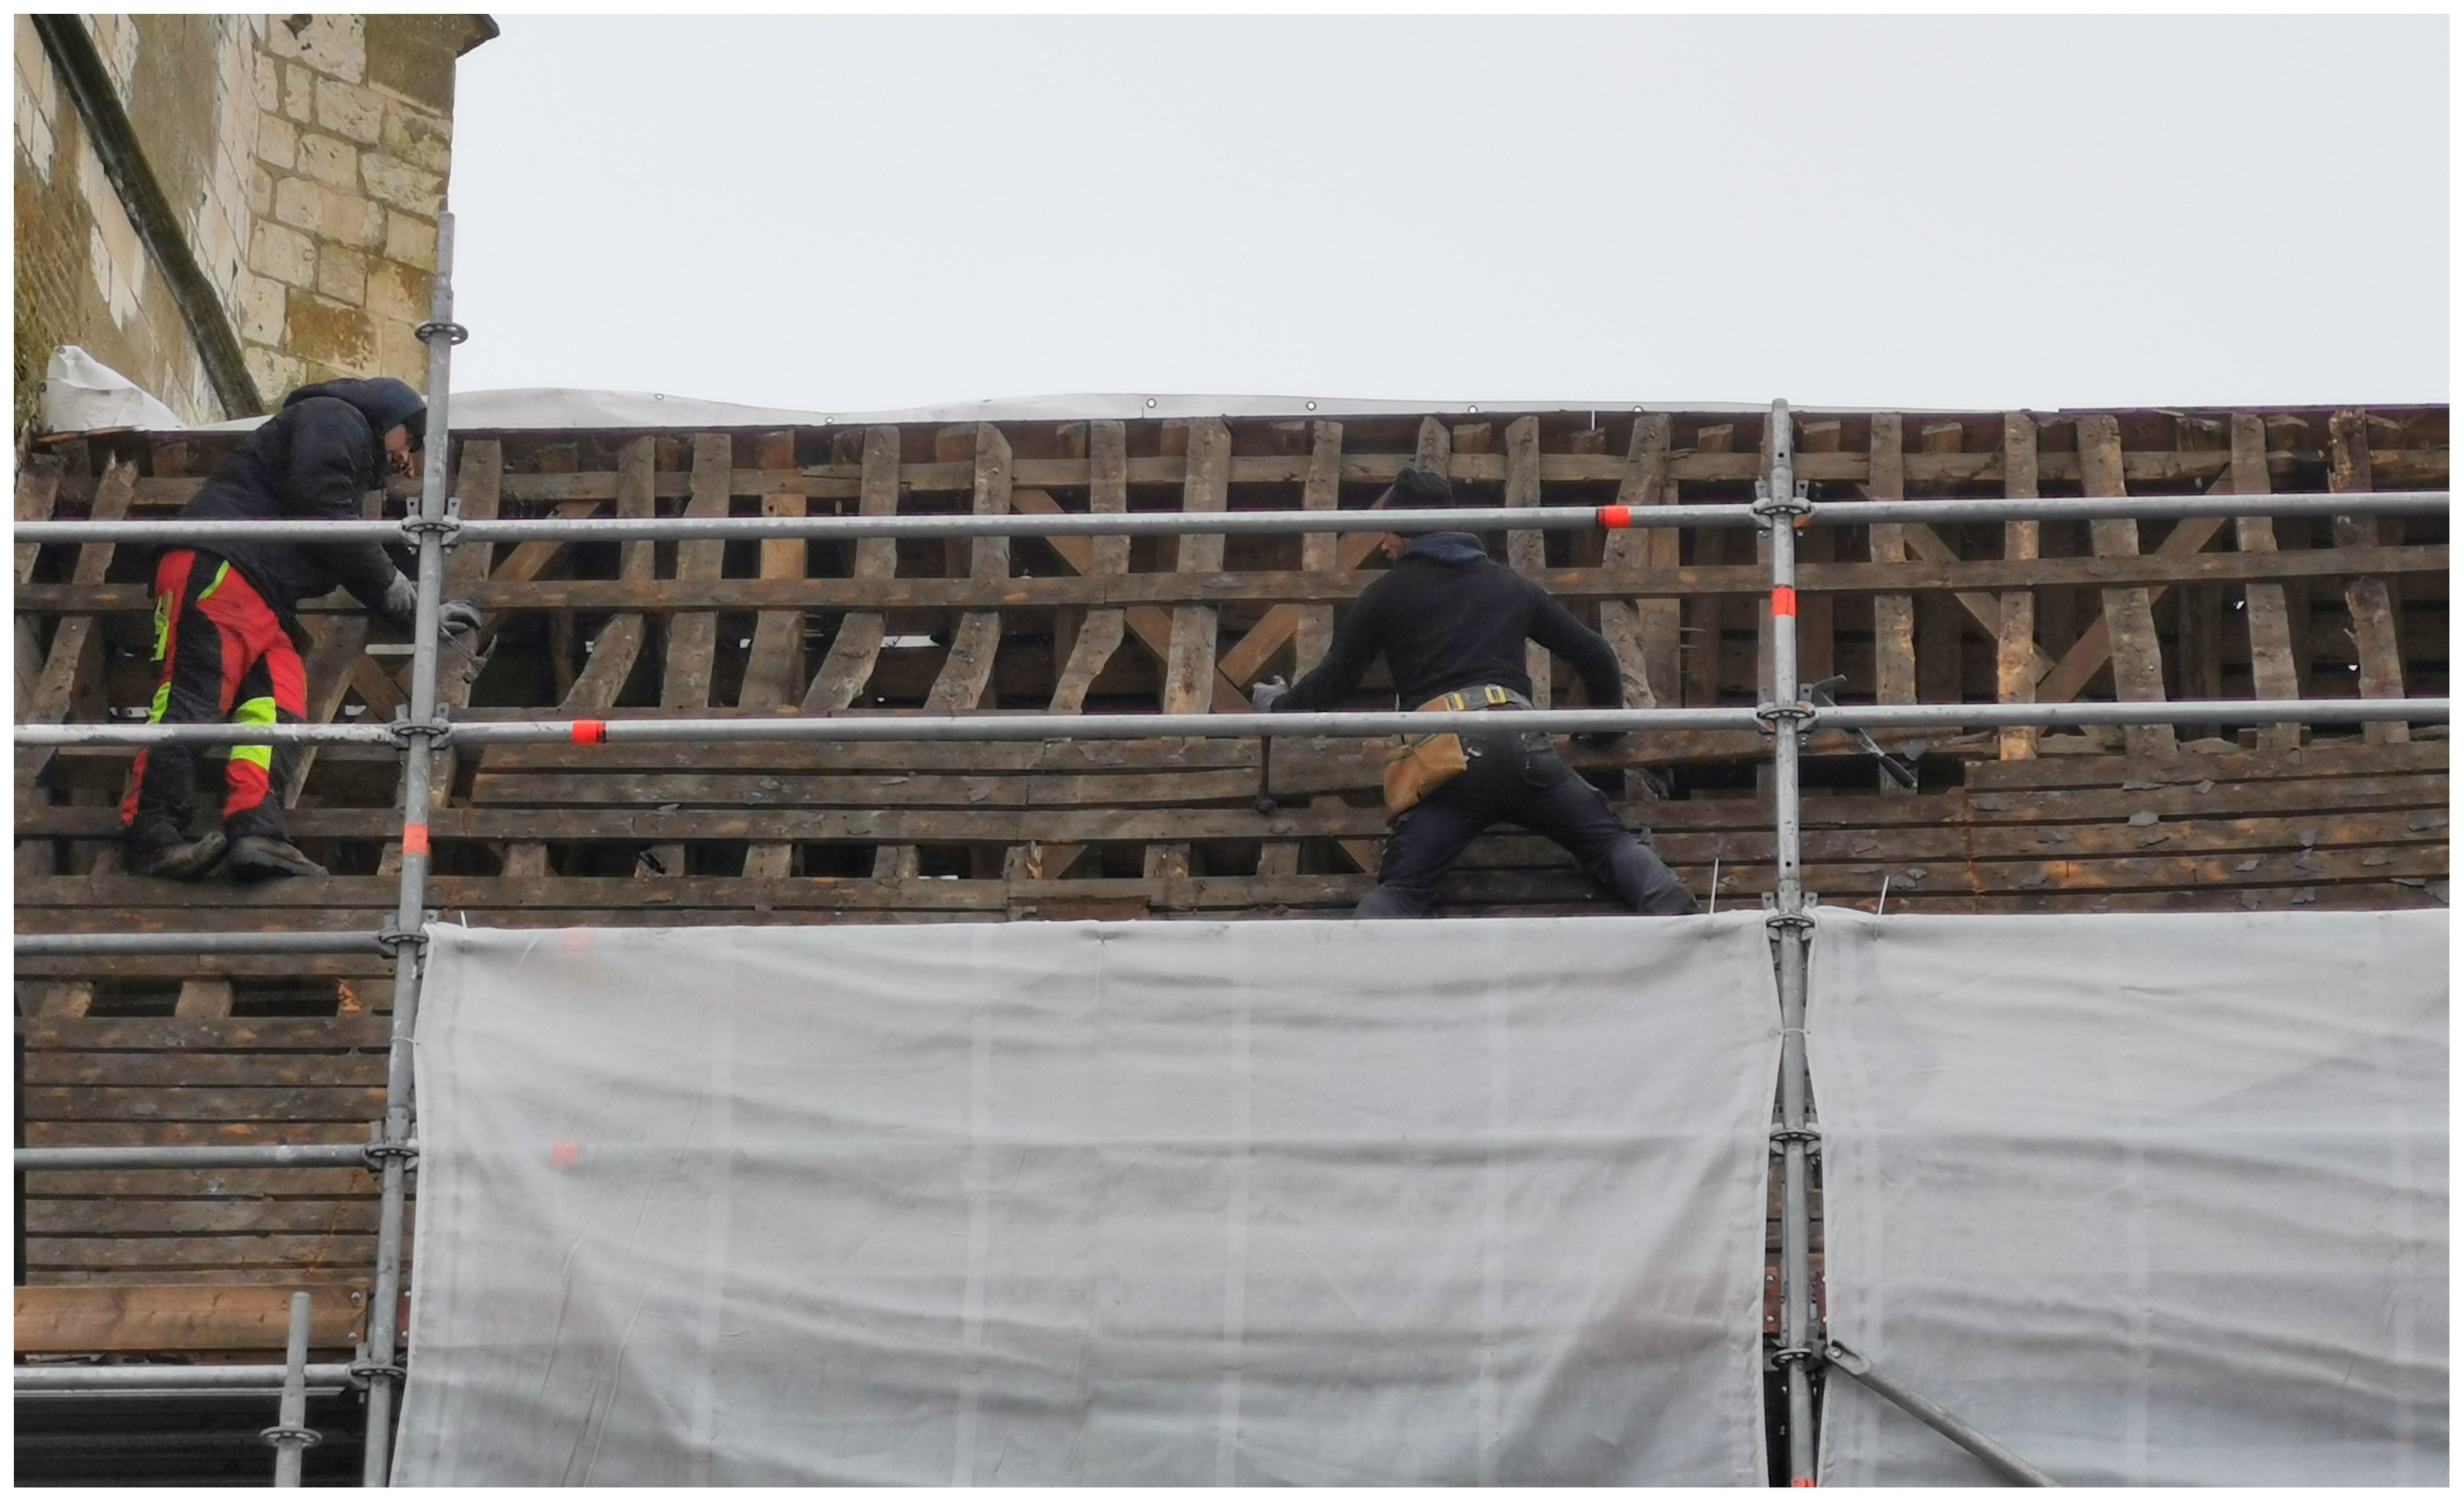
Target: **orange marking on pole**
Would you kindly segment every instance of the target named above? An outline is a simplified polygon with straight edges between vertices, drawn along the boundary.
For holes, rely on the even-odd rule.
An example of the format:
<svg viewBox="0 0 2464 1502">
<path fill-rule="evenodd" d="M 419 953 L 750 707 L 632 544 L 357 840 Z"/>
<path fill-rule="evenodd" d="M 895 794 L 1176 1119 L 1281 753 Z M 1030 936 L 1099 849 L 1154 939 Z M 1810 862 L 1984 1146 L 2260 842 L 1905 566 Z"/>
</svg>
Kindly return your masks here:
<svg viewBox="0 0 2464 1502">
<path fill-rule="evenodd" d="M 404 854 L 425 856 L 430 853 L 429 827 L 427 823 L 408 823 L 404 828 L 402 843 Z"/>
<path fill-rule="evenodd" d="M 576 720 L 572 727 L 572 741 L 577 744 L 601 744 L 606 741 L 606 726 L 604 720 Z"/>
<path fill-rule="evenodd" d="M 1771 598 L 1771 611 L 1773 616 L 1794 618 L 1797 614 L 1797 596 L 1794 588 L 1788 586 L 1774 586 Z"/>
<path fill-rule="evenodd" d="M 1632 509 L 1624 504 L 1599 507 L 1597 514 L 1598 523 L 1603 529 L 1616 530 L 1626 529 L 1632 527 Z"/>
</svg>

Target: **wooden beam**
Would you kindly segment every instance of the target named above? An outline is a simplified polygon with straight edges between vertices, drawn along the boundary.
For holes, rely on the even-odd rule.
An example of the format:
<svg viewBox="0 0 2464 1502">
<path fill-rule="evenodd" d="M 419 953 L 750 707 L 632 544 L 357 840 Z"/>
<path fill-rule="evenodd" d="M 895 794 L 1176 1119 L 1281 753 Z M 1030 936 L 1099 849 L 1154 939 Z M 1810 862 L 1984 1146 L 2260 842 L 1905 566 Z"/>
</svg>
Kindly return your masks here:
<svg viewBox="0 0 2464 1502">
<path fill-rule="evenodd" d="M 2245 611 L 2255 696 L 2264 699 L 2293 699 L 2300 696 L 2284 585 L 2271 581 L 2255 581 L 2245 585 Z M 2237 412 L 2232 417 L 2230 483 L 2235 494 L 2271 493 L 2264 427 L 2256 413 Z M 2236 547 L 2243 555 L 2277 552 L 2272 517 L 2247 515 L 2234 518 Z M 2264 751 L 2286 751 L 2299 748 L 2302 733 L 2298 724 L 2287 722 L 2260 727 L 2257 745 Z"/>
<path fill-rule="evenodd" d="M 21 459 L 16 482 L 15 515 L 19 522 L 49 520 L 55 507 L 63 461 L 57 454 L 30 454 Z M 37 690 L 43 660 L 32 617 L 21 613 L 15 619 L 15 715 L 23 723 L 31 697 Z M 38 544 L 17 544 L 15 554 L 15 583 L 21 587 L 30 581 L 40 552 Z"/>
<path fill-rule="evenodd" d="M 1876 702 L 1882 704 L 1917 703 L 1914 604 L 1910 595 L 1885 593 L 1873 599 Z M 1863 492 L 1876 501 L 1905 498 L 1903 421 L 1897 413 L 1879 413 L 1873 416 L 1869 451 L 1869 479 Z M 1870 556 L 1876 565 L 1904 562 L 1908 555 L 1903 527 L 1897 524 L 1878 523 L 1869 528 Z M 1899 785 L 1884 778 L 1884 791 Z"/>
<path fill-rule="evenodd" d="M 1998 703 L 2034 703 L 2043 655 L 2035 642 L 2035 595 L 2022 588 L 2002 594 L 1996 633 L 1996 686 Z M 2025 412 L 2005 413 L 2003 427 L 2003 460 L 2005 495 L 2018 499 L 2038 496 L 2036 424 Z M 2006 559 L 2035 559 L 2039 554 L 2040 526 L 2034 520 L 2005 522 L 2003 554 Z M 2035 728 L 2008 728 L 1998 734 L 2001 760 L 2026 760 L 2035 756 L 2037 732 Z"/>
<path fill-rule="evenodd" d="M 140 1285 L 90 1283 L 18 1287 L 15 1291 L 15 1349 L 20 1355 L 127 1352 L 279 1351 L 286 1344 L 292 1284 L 223 1283 Z M 355 1346 L 363 1337 L 364 1284 L 320 1282 L 311 1288 L 310 1348 L 330 1350 Z"/>
<path fill-rule="evenodd" d="M 1680 603 L 1671 598 L 1603 601 L 1600 608 L 1603 633 L 1617 651 L 1630 707 L 1651 707 L 1677 703 L 1681 695 Z M 1637 510 L 1673 503 L 1676 491 L 1668 476 L 1670 423 L 1666 414 L 1651 413 L 1636 417 L 1616 503 Z M 1603 542 L 1603 567 L 1678 567 L 1681 534 L 1671 528 L 1629 528 L 1609 533 Z"/>
<path fill-rule="evenodd" d="M 709 707 L 711 683 L 715 667 L 716 617 L 710 611 L 676 612 L 669 618 L 660 704 L 664 708 L 701 708 Z M 724 518 L 729 514 L 732 439 L 725 433 L 701 433 L 693 438 L 692 494 L 683 514 L 693 518 Z M 706 586 L 721 578 L 725 543 L 714 538 L 683 539 L 676 544 L 676 577 L 681 584 Z"/>
<path fill-rule="evenodd" d="M 91 654 L 99 653 L 98 619 L 90 614 L 72 614 L 57 622 L 45 655 L 43 670 L 25 698 L 21 724 L 56 724 L 64 722 Z M 135 490 L 136 465 L 115 459 L 108 461 L 89 513 L 94 521 L 115 521 L 126 515 Z M 73 587 L 91 588 L 103 583 L 117 550 L 112 543 L 87 543 L 79 546 L 72 577 Z M 36 747 L 17 751 L 18 788 L 29 789 L 53 758 L 55 748 Z"/>
<path fill-rule="evenodd" d="M 2133 703 L 2159 703 L 2165 699 L 2163 664 L 2146 588 L 2103 589 L 2103 620 L 2109 634 L 2117 700 Z M 2090 414 L 2077 420 L 2083 493 L 2090 496 L 2126 495 L 2118 420 L 2108 414 Z M 2137 556 L 2141 550 L 2137 520 L 2124 518 L 2091 521 L 2092 547 L 2099 557 Z M 2179 752 L 2174 728 L 2168 724 L 2124 727 L 2124 745 L 2132 755 L 2160 760 L 2175 760 Z"/>
<path fill-rule="evenodd" d="M 2221 555 L 2199 559 L 2200 551 L 2223 532 L 2227 519 L 2220 517 L 2188 517 L 2178 522 L 2153 555 L 2101 556 L 2087 564 L 2109 579 L 2117 576 L 2145 580 L 2151 575 L 2141 563 L 2164 563 L 2163 573 L 2191 577 L 2243 577 L 2256 564 L 2246 555 Z M 2087 626 L 2057 664 L 2039 680 L 2035 703 L 2059 703 L 2073 701 L 2111 657 L 2111 627 L 2101 616 Z M 2080 560 L 2050 559 L 2042 561 L 2041 574 L 2048 582 L 2079 583 Z M 2172 580 L 2141 585 L 2151 604 L 2163 599 Z M 2323 553 L 2317 560 L 2303 560 L 2293 555 L 2277 555 L 2270 560 L 2290 563 L 2326 560 Z M 2212 575 L 2204 567 L 2195 574 L 2180 566 L 2195 558 L 2203 565 L 2215 565 Z"/>
<path fill-rule="evenodd" d="M 1001 618 L 998 611 L 963 612 L 953 635 L 949 655 L 925 702 L 927 712 L 948 713 L 978 707 L 991 681 L 1001 639 Z M 977 424 L 976 478 L 973 506 L 975 514 L 1006 516 L 1011 511 L 1012 448 L 995 424 Z M 971 539 L 970 577 L 979 582 L 998 582 L 1009 575 L 1009 539 L 1005 536 L 982 536 Z"/>
<path fill-rule="evenodd" d="M 847 707 L 859 697 L 876 666 L 885 636 L 885 619 L 877 611 L 850 611 L 844 616 L 829 649 L 807 688 L 802 704 L 803 714 L 827 713 Z M 864 516 L 895 515 L 899 494 L 900 429 L 882 424 L 868 428 L 864 437 L 859 510 Z M 852 574 L 857 579 L 887 580 L 895 577 L 895 538 L 870 537 L 858 541 Z"/>
<path fill-rule="evenodd" d="M 1343 426 L 1340 423 L 1319 422 L 1312 424 L 1309 467 L 1304 483 L 1303 509 L 1313 511 L 1338 510 Z M 1293 628 L 1294 657 L 1293 682 L 1317 666 L 1331 647 L 1333 631 L 1333 608 L 1322 605 L 1298 608 Z M 1308 533 L 1302 539 L 1302 566 L 1305 572 L 1329 573 L 1343 568 L 1338 556 L 1341 544 L 1355 539 L 1352 534 Z M 1363 534 L 1374 546 L 1375 534 Z"/>
<path fill-rule="evenodd" d="M 737 703 L 739 708 L 794 710 L 806 679 L 803 651 L 804 615 L 801 609 L 764 611 L 759 615 Z M 802 538 L 767 539 L 759 545 L 759 577 L 765 579 L 802 579 L 807 575 L 808 543 Z M 764 472 L 793 468 L 796 437 L 791 430 L 763 435 L 757 445 L 758 459 Z M 761 513 L 766 517 L 800 516 L 807 514 L 807 498 L 799 492 L 771 491 L 761 496 Z"/>
<path fill-rule="evenodd" d="M 1162 702 L 1163 713 L 1204 713 L 1214 703 L 1213 684 L 1222 676 L 1217 670 L 1218 612 L 1212 605 L 1180 605 L 1173 609 Z M 1187 512 L 1221 512 L 1227 508 L 1230 433 L 1221 419 L 1192 420 L 1188 429 L 1188 463 L 1182 508 Z M 1223 566 L 1224 543 L 1221 533 L 1191 534 L 1178 537 L 1176 572 L 1186 575 L 1219 573 Z"/>
<path fill-rule="evenodd" d="M 1120 608 L 1089 610 L 1059 673 L 1049 707 L 1055 713 L 1079 713 L 1093 684 L 1126 638 L 1125 615 Z M 1125 424 L 1119 421 L 1100 420 L 1089 423 L 1090 512 L 1118 515 L 1127 512 L 1127 471 Z M 1083 564 L 1072 564 L 1089 577 L 1115 577 L 1128 572 L 1129 538 L 1124 535 L 1073 540 L 1089 542 Z"/>
<path fill-rule="evenodd" d="M 1123 615 L 1128 633 L 1161 664 L 1170 664 L 1174 613 L 1155 604 L 1126 606 Z M 1088 578 L 1099 577 L 1089 573 L 1095 565 L 1094 538 L 1055 536 L 1047 538 L 1065 563 Z M 1247 695 L 1218 668 L 1212 687 L 1215 712 L 1244 712 L 1248 707 Z M 1058 513 L 1062 509 L 1048 493 L 1036 490 L 1020 490 L 1013 491 L 1013 507 L 1023 513 Z M 1111 578 L 1138 579 L 1165 578 L 1183 579 L 1197 577 L 1175 574 L 1163 576 L 1103 576 Z"/>
<path fill-rule="evenodd" d="M 2396 603 L 2387 577 L 2357 577 L 2347 579 L 2344 592 L 2359 671 L 2359 697 L 2391 699 L 2405 697 L 2402 652 L 2396 619 Z M 2334 412 L 2330 422 L 2331 448 L 2330 490 L 2339 493 L 2366 492 L 2374 489 L 2366 413 L 2359 408 Z M 2332 525 L 2338 548 L 2375 547 L 2381 542 L 2379 517 L 2365 514 L 2338 514 Z M 2409 728 L 2402 722 L 2371 722 L 2363 728 L 2368 744 L 2401 743 L 2409 740 Z"/>
<path fill-rule="evenodd" d="M 1800 594 L 1797 620 L 1799 679 L 1804 683 L 1818 683 L 1835 674 L 1837 602 L 1829 594 Z M 1808 525 L 1795 531 L 1797 560 L 1800 570 L 1827 563 L 1836 558 L 1839 528 Z M 1843 424 L 1837 418 L 1805 420 L 1801 423 L 1797 447 L 1799 454 L 1837 454 L 1843 440 Z"/>
<path fill-rule="evenodd" d="M 1516 420 L 1507 427 L 1505 504 L 1509 508 L 1534 508 L 1541 503 L 1538 417 L 1527 416 Z M 1509 529 L 1507 534 L 1507 565 L 1528 577 L 1537 577 L 1547 571 L 1545 533 L 1535 529 Z M 1530 679 L 1532 702 L 1539 708 L 1552 707 L 1552 659 L 1548 649 L 1536 642 L 1525 642 L 1527 676 Z"/>
</svg>

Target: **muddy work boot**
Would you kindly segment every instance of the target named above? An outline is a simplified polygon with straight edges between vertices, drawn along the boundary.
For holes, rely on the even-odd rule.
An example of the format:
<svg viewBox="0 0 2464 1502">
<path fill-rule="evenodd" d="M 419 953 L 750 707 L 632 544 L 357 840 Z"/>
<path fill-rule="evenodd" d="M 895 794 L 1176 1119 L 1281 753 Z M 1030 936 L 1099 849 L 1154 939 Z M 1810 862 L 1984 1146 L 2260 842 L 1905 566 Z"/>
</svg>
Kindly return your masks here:
<svg viewBox="0 0 2464 1502">
<path fill-rule="evenodd" d="M 236 880 L 259 880 L 279 877 L 322 877 L 329 874 L 325 868 L 310 860 L 295 846 L 281 839 L 264 836 L 243 836 L 231 844 L 228 861 L 230 874 Z"/>
<path fill-rule="evenodd" d="M 182 881 L 194 880 L 208 874 L 226 856 L 227 840 L 221 831 L 211 831 L 193 839 L 173 839 L 142 843 L 132 840 L 125 849 L 126 869 L 134 875 Z"/>
</svg>

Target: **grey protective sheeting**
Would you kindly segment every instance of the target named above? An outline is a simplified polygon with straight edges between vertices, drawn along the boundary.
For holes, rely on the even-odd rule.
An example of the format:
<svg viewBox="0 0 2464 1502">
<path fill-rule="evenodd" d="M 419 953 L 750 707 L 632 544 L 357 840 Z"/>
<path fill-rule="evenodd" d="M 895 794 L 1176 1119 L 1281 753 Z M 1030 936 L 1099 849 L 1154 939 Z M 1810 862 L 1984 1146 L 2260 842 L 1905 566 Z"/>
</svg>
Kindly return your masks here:
<svg viewBox="0 0 2464 1502">
<path fill-rule="evenodd" d="M 1808 1042 L 1824 1146 L 1831 1335 L 2066 1485 L 2445 1483 L 2447 1479 L 2447 943 L 2444 912 L 1888 918 L 1823 908 L 1815 939 Z M 1828 1382 L 1821 1477 L 1825 1485 L 1992 1483 L 1980 1462 L 1836 1373 Z"/>
<path fill-rule="evenodd" d="M 399 1483 L 1762 1483 L 1761 1264 L 1777 1005 L 1760 913 L 1704 918 L 1206 924 L 1163 923 L 510 931 L 434 926 L 417 1045 L 422 1146 L 412 1355 L 395 1477 Z"/>
</svg>

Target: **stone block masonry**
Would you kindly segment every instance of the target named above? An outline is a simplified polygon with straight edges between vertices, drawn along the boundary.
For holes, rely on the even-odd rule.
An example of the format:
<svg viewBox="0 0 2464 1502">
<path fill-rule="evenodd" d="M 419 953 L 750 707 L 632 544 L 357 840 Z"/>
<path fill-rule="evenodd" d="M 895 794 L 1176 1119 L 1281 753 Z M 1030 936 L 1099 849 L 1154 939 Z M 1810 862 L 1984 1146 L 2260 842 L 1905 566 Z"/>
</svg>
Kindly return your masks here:
<svg viewBox="0 0 2464 1502">
<path fill-rule="evenodd" d="M 477 15 L 85 16 L 80 20 L 135 143 L 176 224 L 167 228 L 193 259 L 264 406 L 300 383 L 340 377 L 394 376 L 424 386 L 426 355 L 409 331 L 425 317 L 451 160 L 454 60 L 495 32 Z M 81 343 L 196 423 L 234 415 L 208 379 L 192 332 L 198 309 L 183 308 L 115 192 L 33 28 L 23 16 L 16 23 L 18 428 L 34 410 L 41 368 L 54 344 Z"/>
</svg>

